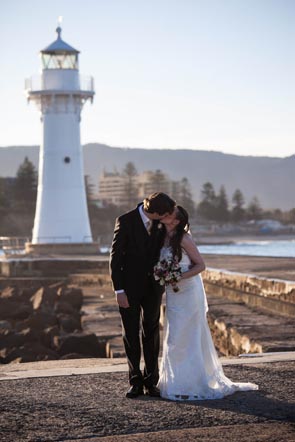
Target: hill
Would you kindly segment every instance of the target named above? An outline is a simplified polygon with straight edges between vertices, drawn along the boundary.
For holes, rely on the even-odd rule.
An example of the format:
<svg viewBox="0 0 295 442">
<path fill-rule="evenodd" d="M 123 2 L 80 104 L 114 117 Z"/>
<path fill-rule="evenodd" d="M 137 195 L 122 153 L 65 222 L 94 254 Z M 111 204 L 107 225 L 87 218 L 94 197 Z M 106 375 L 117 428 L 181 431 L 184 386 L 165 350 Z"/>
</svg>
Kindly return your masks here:
<svg viewBox="0 0 295 442">
<path fill-rule="evenodd" d="M 160 169 L 168 174 L 173 179 L 178 180 L 186 176 L 191 183 L 193 194 L 197 201 L 200 197 L 200 190 L 204 182 L 211 181 L 217 191 L 223 183 L 230 199 L 235 189 L 240 188 L 248 202 L 256 195 L 264 209 L 277 208 L 288 210 L 295 207 L 294 189 L 295 185 L 295 155 L 286 158 L 266 157 L 241 156 L 212 151 L 194 150 L 148 149 L 112 147 L 97 143 L 84 145 L 84 154 L 85 174 L 89 175 L 93 184 L 97 185 L 99 176 L 103 170 L 112 171 L 117 168 L 120 172 L 128 161 L 132 161 L 139 172 Z M 0 176 L 15 176 L 18 167 L 26 155 L 38 168 L 38 146 L 13 146 L 0 148 Z"/>
</svg>

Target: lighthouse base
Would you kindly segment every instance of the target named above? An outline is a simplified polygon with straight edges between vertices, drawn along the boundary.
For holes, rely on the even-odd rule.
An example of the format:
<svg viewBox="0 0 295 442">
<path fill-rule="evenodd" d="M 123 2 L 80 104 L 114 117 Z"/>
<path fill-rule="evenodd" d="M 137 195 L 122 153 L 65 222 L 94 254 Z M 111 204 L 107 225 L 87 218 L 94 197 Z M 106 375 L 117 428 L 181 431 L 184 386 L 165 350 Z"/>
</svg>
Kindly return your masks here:
<svg viewBox="0 0 295 442">
<path fill-rule="evenodd" d="M 27 254 L 36 255 L 62 254 L 65 255 L 97 255 L 100 251 L 98 243 L 93 242 L 91 243 L 42 243 L 38 244 L 26 243 L 25 246 L 25 251 Z"/>
</svg>

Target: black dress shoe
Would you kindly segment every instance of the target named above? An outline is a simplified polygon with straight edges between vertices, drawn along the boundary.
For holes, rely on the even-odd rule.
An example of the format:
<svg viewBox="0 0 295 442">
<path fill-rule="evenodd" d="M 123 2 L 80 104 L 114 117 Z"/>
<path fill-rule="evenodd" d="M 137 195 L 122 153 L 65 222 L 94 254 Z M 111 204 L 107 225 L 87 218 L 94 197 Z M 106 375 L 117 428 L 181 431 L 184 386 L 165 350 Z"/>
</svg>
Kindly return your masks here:
<svg viewBox="0 0 295 442">
<path fill-rule="evenodd" d="M 152 397 L 160 397 L 160 391 L 158 387 L 154 386 L 149 386 L 151 387 L 145 387 L 146 393 L 148 395 Z"/>
<path fill-rule="evenodd" d="M 139 395 L 143 395 L 143 387 L 138 385 L 132 385 L 127 392 L 126 395 L 127 398 L 135 398 L 139 396 Z"/>
</svg>

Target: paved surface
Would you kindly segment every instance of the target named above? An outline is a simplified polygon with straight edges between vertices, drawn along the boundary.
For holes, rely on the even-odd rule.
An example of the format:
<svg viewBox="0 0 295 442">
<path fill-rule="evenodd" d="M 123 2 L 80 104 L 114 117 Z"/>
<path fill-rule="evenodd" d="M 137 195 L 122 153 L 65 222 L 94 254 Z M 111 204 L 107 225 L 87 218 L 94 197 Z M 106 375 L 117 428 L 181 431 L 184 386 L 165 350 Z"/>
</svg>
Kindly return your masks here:
<svg viewBox="0 0 295 442">
<path fill-rule="evenodd" d="M 183 441 L 247 441 L 290 442 L 295 440 L 294 354 L 290 358 L 284 357 L 278 362 L 270 362 L 276 356 L 268 355 L 269 362 L 264 361 L 263 357 L 244 360 L 224 366 L 225 374 L 235 381 L 248 381 L 257 383 L 260 387 L 259 391 L 241 392 L 220 400 L 185 402 L 181 403 L 141 396 L 134 400 L 125 398 L 127 386 L 127 373 L 122 371 L 79 375 L 39 377 L 0 381 L 0 441 L 6 442 L 95 441 L 122 442 L 146 441 L 150 442 Z M 76 360 L 74 364 L 85 368 L 90 361 Z M 21 364 L 21 368 L 32 369 L 33 364 Z M 46 362 L 38 363 L 40 368 L 46 369 Z M 90 364 L 100 363 L 96 359 Z M 64 361 L 65 365 L 74 362 Z"/>
<path fill-rule="evenodd" d="M 79 359 L 45 361 L 17 364 L 10 364 L 0 365 L 0 381 L 5 381 L 19 379 L 79 375 L 122 372 L 127 372 L 127 367 L 126 358 L 119 358 L 109 359 L 105 358 Z M 220 357 L 223 366 L 233 365 L 252 364 L 264 364 L 276 362 L 282 362 L 295 361 L 295 352 L 275 352 L 271 353 L 265 353 L 241 355 L 240 357 Z"/>
</svg>

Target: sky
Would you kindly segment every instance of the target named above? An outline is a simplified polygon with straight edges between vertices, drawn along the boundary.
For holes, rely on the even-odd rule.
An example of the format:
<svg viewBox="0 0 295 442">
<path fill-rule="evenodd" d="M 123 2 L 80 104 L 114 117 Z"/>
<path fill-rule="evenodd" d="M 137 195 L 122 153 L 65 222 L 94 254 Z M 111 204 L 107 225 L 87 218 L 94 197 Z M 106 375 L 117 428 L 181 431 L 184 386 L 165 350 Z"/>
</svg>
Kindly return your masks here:
<svg viewBox="0 0 295 442">
<path fill-rule="evenodd" d="M 83 109 L 81 125 L 81 140 L 82 144 L 94 142 L 123 147 L 162 148 L 181 148 L 219 151 L 241 155 L 285 157 L 295 154 L 295 59 L 294 55 L 295 19 L 295 0 L 53 0 L 49 1 L 31 0 L 0 0 L 0 45 L 1 49 L 0 92 L 2 106 L 0 108 L 0 146 L 25 145 L 39 145 L 42 138 L 42 129 L 38 112 L 33 103 L 28 105 L 24 92 L 24 79 L 41 72 L 39 51 L 55 40 L 58 15 L 62 17 L 62 39 L 80 51 L 80 74 L 94 76 L 96 94 L 93 104 L 87 103 Z"/>
</svg>

